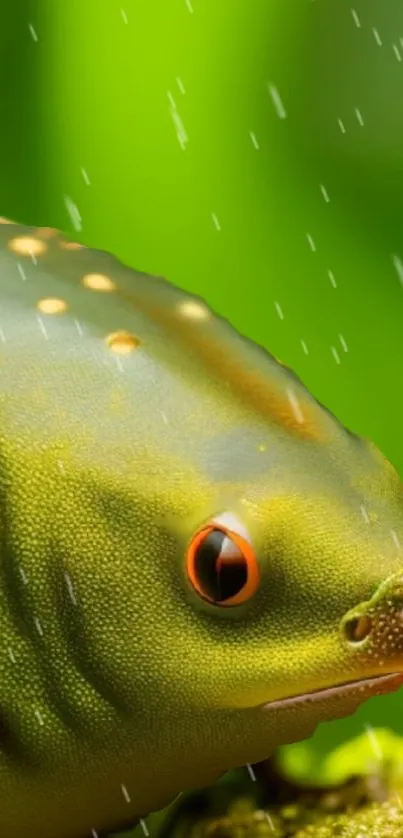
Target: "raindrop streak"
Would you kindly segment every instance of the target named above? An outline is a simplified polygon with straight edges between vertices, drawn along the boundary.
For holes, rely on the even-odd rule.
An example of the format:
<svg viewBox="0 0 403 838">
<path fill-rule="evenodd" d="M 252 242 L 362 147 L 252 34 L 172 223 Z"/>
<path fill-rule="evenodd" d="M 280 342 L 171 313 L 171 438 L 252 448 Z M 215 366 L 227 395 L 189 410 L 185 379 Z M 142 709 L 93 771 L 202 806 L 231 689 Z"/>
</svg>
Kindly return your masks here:
<svg viewBox="0 0 403 838">
<path fill-rule="evenodd" d="M 339 339 L 342 347 L 345 353 L 346 352 L 347 354 L 348 350 L 347 344 L 343 335 L 341 334 L 339 334 Z"/>
<path fill-rule="evenodd" d="M 310 247 L 313 252 L 316 252 L 316 246 L 312 237 L 308 232 L 306 235 L 306 236 L 308 243 Z"/>
<path fill-rule="evenodd" d="M 38 42 L 38 37 L 36 32 L 32 24 L 29 24 L 29 30 L 34 41 L 34 42 Z"/>
<path fill-rule="evenodd" d="M 343 122 L 339 117 L 337 121 L 339 126 L 342 133 L 346 133 L 346 130 Z"/>
<path fill-rule="evenodd" d="M 44 724 L 43 717 L 38 709 L 35 710 L 35 715 L 38 720 L 39 723 L 42 727 Z"/>
<path fill-rule="evenodd" d="M 45 339 L 48 340 L 48 334 L 46 330 L 46 328 L 40 316 L 38 314 L 37 316 L 37 321 L 40 329 Z"/>
<path fill-rule="evenodd" d="M 126 12 L 122 7 L 121 11 L 121 15 L 124 23 L 127 24 L 128 24 L 128 20 Z"/>
<path fill-rule="evenodd" d="M 282 320 L 284 319 L 284 315 L 282 309 L 280 305 L 276 300 L 274 304 L 275 305 L 276 311 L 278 315 L 278 317 Z"/>
<path fill-rule="evenodd" d="M 280 96 L 279 92 L 276 87 L 272 84 L 268 84 L 268 89 L 272 99 L 277 114 L 280 119 L 285 119 L 287 116 L 287 114 Z"/>
<path fill-rule="evenodd" d="M 184 95 L 186 91 L 183 83 L 180 77 L 176 77 L 176 81 L 179 91 Z"/>
<path fill-rule="evenodd" d="M 34 620 L 35 626 L 39 635 L 42 636 L 43 636 L 43 629 L 40 622 L 38 618 L 35 618 Z"/>
<path fill-rule="evenodd" d="M 86 185 L 90 185 L 90 180 L 88 176 L 87 172 L 85 168 L 81 167 L 81 173 L 83 177 L 83 179 Z"/>
<path fill-rule="evenodd" d="M 354 22 L 358 29 L 359 28 L 361 27 L 361 23 L 357 13 L 355 9 L 353 8 L 352 7 L 351 11 Z"/>
<path fill-rule="evenodd" d="M 178 112 L 176 104 L 174 99 L 170 91 L 167 91 L 167 93 L 170 105 L 170 115 L 174 124 L 176 131 L 177 137 L 182 150 L 185 150 L 188 142 L 188 136 L 185 129 L 183 122 Z"/>
<path fill-rule="evenodd" d="M 215 228 L 216 226 L 217 231 L 221 231 L 221 226 L 217 217 L 215 213 L 212 213 L 212 218 Z"/>
<path fill-rule="evenodd" d="M 65 579 L 68 591 L 71 599 L 74 605 L 77 605 L 77 601 L 76 599 L 72 581 L 70 576 L 68 572 L 65 572 Z"/>
<path fill-rule="evenodd" d="M 255 782 L 256 781 L 256 777 L 252 767 L 250 764 L 247 764 L 246 766 L 248 770 L 250 776 L 252 780 L 253 781 Z"/>
<path fill-rule="evenodd" d="M 122 792 L 124 797 L 127 803 L 128 801 L 128 804 L 131 800 L 129 793 L 126 786 L 123 784 L 122 783 L 121 788 Z"/>
<path fill-rule="evenodd" d="M 269 825 L 272 831 L 274 832 L 275 829 L 274 824 L 268 812 L 265 812 L 265 815 Z"/>
<path fill-rule="evenodd" d="M 380 47 L 382 44 L 382 43 L 378 30 L 375 28 L 372 29 L 372 31 L 376 42 Z"/>
<path fill-rule="evenodd" d="M 304 354 L 308 355 L 308 348 L 304 340 L 302 338 L 300 342 L 303 350 Z"/>
<path fill-rule="evenodd" d="M 27 575 L 25 571 L 21 566 L 19 569 L 19 570 L 21 578 L 24 584 L 24 585 L 28 584 L 28 579 Z"/>
<path fill-rule="evenodd" d="M 398 46 L 395 44 L 393 44 L 393 49 L 395 54 L 398 61 L 401 62 L 401 55 Z"/>
<path fill-rule="evenodd" d="M 330 202 L 330 199 L 327 191 L 324 185 L 322 184 L 320 184 L 320 188 L 324 199 L 326 203 Z"/>
<path fill-rule="evenodd" d="M 363 127 L 364 123 L 361 112 L 360 111 L 358 108 L 355 108 L 355 113 L 359 124 Z"/>
<path fill-rule="evenodd" d="M 333 273 L 329 268 L 328 272 L 328 276 L 332 286 L 335 288 L 337 287 L 337 283 Z"/>
<path fill-rule="evenodd" d="M 377 759 L 381 761 L 383 757 L 382 749 L 372 727 L 367 724 L 365 726 L 369 740 L 370 740 L 373 751 Z"/>
<path fill-rule="evenodd" d="M 400 282 L 403 287 L 403 263 L 400 257 L 396 254 L 392 254 L 392 260 L 397 274 Z"/>
<path fill-rule="evenodd" d="M 296 420 L 300 424 L 304 424 L 304 417 L 297 397 L 292 389 L 287 389 L 287 397 Z"/>
<path fill-rule="evenodd" d="M 395 530 L 391 530 L 391 532 L 392 538 L 397 549 L 400 551 L 401 547 L 397 534 Z"/>
<path fill-rule="evenodd" d="M 76 205 L 73 201 L 69 196 L 65 196 L 64 200 L 66 208 L 73 226 L 76 231 L 82 231 L 82 219 L 79 211 Z"/>
<path fill-rule="evenodd" d="M 20 264 L 22 263 L 17 263 L 17 268 L 22 280 L 25 281 L 26 281 L 26 275 L 23 266 Z"/>
<path fill-rule="evenodd" d="M 259 149 L 259 145 L 256 138 L 255 134 L 252 132 L 250 132 L 249 135 L 253 145 L 255 146 L 253 147 L 257 150 Z"/>
<path fill-rule="evenodd" d="M 337 350 L 336 347 L 332 346 L 331 349 L 331 351 L 335 360 L 337 364 L 340 364 L 340 358 Z"/>
</svg>

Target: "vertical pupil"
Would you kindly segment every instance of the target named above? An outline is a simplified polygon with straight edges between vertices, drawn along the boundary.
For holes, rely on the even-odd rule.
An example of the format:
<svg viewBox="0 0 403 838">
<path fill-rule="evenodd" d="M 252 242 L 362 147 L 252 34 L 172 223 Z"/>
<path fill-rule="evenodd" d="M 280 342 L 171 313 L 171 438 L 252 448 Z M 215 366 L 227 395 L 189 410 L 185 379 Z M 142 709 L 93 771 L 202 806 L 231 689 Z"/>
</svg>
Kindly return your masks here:
<svg viewBox="0 0 403 838">
<path fill-rule="evenodd" d="M 211 530 L 197 548 L 195 558 L 195 573 L 201 590 L 207 597 L 215 602 L 222 602 L 238 594 L 243 588 L 247 581 L 247 565 L 244 555 L 238 546 L 232 541 L 230 537 L 220 530 Z"/>
</svg>

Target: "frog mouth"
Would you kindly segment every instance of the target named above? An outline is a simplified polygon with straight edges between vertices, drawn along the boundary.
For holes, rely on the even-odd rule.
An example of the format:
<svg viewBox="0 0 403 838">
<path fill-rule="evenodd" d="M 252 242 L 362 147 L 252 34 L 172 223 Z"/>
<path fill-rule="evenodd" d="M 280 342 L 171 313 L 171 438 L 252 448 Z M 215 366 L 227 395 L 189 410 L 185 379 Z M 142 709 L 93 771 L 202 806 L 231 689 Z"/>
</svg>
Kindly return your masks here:
<svg viewBox="0 0 403 838">
<path fill-rule="evenodd" d="M 305 693 L 271 701 L 261 706 L 263 711 L 277 710 L 309 705 L 318 702 L 348 698 L 357 698 L 359 703 L 371 697 L 390 693 L 396 691 L 403 683 L 403 672 L 385 674 L 344 682 Z"/>
</svg>

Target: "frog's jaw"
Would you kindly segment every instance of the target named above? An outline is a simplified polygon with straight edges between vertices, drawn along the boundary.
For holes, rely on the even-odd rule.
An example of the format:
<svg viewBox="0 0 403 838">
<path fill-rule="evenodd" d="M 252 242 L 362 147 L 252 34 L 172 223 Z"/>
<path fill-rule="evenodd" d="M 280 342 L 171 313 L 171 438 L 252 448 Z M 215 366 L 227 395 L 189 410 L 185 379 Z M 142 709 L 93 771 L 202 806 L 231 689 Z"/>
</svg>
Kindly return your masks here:
<svg viewBox="0 0 403 838">
<path fill-rule="evenodd" d="M 403 672 L 326 687 L 321 690 L 273 701 L 252 710 L 233 711 L 233 716 L 226 715 L 223 721 L 227 737 L 231 736 L 231 747 L 227 749 L 227 770 L 247 764 L 261 762 L 268 758 L 278 746 L 292 744 L 310 738 L 320 723 L 338 720 L 354 714 L 363 702 L 372 697 L 385 695 L 397 690 L 403 685 Z"/>
</svg>

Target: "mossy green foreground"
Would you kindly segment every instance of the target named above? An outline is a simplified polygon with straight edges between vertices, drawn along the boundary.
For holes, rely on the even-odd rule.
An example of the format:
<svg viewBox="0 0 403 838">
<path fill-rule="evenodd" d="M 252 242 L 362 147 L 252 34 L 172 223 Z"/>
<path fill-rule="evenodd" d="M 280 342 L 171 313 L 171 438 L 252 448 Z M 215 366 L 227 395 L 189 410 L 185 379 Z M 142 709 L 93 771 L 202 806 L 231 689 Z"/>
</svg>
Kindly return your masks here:
<svg viewBox="0 0 403 838">
<path fill-rule="evenodd" d="M 398 838 L 403 835 L 403 812 L 401 804 L 387 801 L 382 803 L 376 802 L 366 805 L 355 811 L 324 815 L 310 813 L 306 810 L 296 807 L 294 812 L 288 816 L 285 814 L 269 819 L 264 811 L 258 810 L 240 813 L 231 812 L 220 820 L 200 822 L 187 835 L 191 838 L 337 838 Z M 309 822 L 301 826 L 304 817 Z"/>
<path fill-rule="evenodd" d="M 162 826 L 149 822 L 150 838 L 158 834 L 159 838 L 337 838 L 403 838 L 403 739 L 386 729 L 370 730 L 338 748 L 324 758 L 321 765 L 311 777 L 302 775 L 295 758 L 295 747 L 285 750 L 288 756 L 232 773 L 214 787 L 174 805 Z M 305 765 L 309 763 L 309 742 L 297 746 L 301 757 L 301 749 L 306 748 Z M 136 833 L 126 833 L 126 838 Z"/>
</svg>

